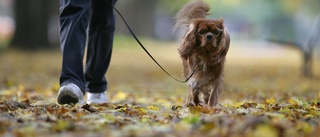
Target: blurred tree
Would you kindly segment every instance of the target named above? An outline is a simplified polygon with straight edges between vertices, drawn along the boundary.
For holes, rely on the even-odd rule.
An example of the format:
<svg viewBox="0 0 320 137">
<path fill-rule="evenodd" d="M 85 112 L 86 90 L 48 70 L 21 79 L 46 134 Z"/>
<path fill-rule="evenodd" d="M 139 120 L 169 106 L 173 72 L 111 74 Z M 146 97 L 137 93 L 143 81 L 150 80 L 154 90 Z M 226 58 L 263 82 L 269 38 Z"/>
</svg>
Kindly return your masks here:
<svg viewBox="0 0 320 137">
<path fill-rule="evenodd" d="M 159 6 L 163 9 L 168 9 L 170 13 L 174 14 L 173 15 L 179 11 L 183 6 L 185 4 L 189 2 L 191 0 L 162 0 L 160 1 L 159 2 Z M 207 1 L 209 0 L 204 0 Z"/>
<path fill-rule="evenodd" d="M 10 47 L 21 49 L 29 49 L 29 50 L 42 48 L 41 49 L 53 48 L 51 47 L 55 46 L 51 44 L 48 39 L 48 26 L 50 17 L 54 14 L 58 13 L 59 8 L 59 1 L 55 0 L 14 0 L 14 16 L 16 24 L 16 31 L 13 38 L 12 42 L 10 45 Z"/>
<path fill-rule="evenodd" d="M 287 18 L 285 22 L 277 21 L 275 22 L 280 23 L 273 26 L 280 26 L 280 28 L 271 27 L 271 31 L 279 32 L 272 38 L 272 42 L 273 41 L 293 46 L 294 47 L 301 51 L 302 55 L 302 75 L 308 78 L 313 78 L 313 62 L 314 50 L 316 46 L 320 46 L 320 40 L 319 42 L 320 36 L 320 0 L 310 0 L 307 2 L 301 0 L 297 0 L 291 1 L 287 0 L 282 2 L 285 11 L 287 15 L 283 17 L 277 17 L 282 19 Z M 282 28 L 287 28 L 286 31 Z"/>
<path fill-rule="evenodd" d="M 309 26 L 299 27 L 298 28 L 296 36 L 296 40 L 293 44 L 298 48 L 300 49 L 300 50 L 303 54 L 303 64 L 302 69 L 303 75 L 309 78 L 312 78 L 313 76 L 313 64 L 314 50 L 316 46 L 319 46 L 320 42 L 320 13 Z M 299 26 L 301 25 L 296 25 Z"/>
<path fill-rule="evenodd" d="M 137 35 L 164 40 L 173 39 L 172 34 L 172 18 L 175 14 L 183 5 L 190 0 L 127 0 L 125 1 L 118 1 L 116 5 L 117 8 L 125 18 L 128 22 L 130 26 Z M 130 35 L 130 34 L 121 19 L 118 16 L 117 20 L 116 31 L 121 34 Z"/>
<path fill-rule="evenodd" d="M 216 0 L 212 1 L 208 1 L 212 8 L 211 12 L 214 17 L 218 17 L 220 16 L 224 17 L 227 24 L 230 29 L 234 37 L 252 39 L 252 38 L 259 39 L 265 39 L 285 45 L 289 45 L 294 47 L 301 51 L 302 63 L 302 67 L 301 67 L 303 76 L 310 78 L 313 76 L 313 57 L 315 47 L 320 45 L 320 18 L 320 0 L 307 0 L 309 1 L 301 0 L 270 0 L 266 1 L 262 0 Z"/>
<path fill-rule="evenodd" d="M 130 26 L 136 34 L 153 38 L 155 37 L 155 31 L 154 33 L 155 27 L 154 27 L 156 15 L 156 7 L 158 0 L 127 0 L 125 1 L 118 1 L 116 5 L 117 8 L 128 22 Z M 130 35 L 130 34 L 126 27 L 120 18 L 118 16 L 117 20 L 116 31 L 119 33 Z"/>
</svg>

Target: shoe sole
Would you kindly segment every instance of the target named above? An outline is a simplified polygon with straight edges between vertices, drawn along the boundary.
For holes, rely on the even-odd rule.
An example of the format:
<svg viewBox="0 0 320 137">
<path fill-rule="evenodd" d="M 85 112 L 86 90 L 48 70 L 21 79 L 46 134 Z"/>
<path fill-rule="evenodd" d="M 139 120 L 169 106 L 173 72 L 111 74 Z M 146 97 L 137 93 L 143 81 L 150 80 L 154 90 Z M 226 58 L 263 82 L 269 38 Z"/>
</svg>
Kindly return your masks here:
<svg viewBox="0 0 320 137">
<path fill-rule="evenodd" d="M 78 103 L 79 99 L 75 93 L 74 93 L 70 90 L 64 90 L 60 92 L 58 96 L 58 99 L 57 100 L 59 104 L 74 104 Z"/>
<path fill-rule="evenodd" d="M 87 101 L 87 104 L 91 104 L 89 105 L 94 104 L 103 104 L 108 102 L 106 101 Z"/>
</svg>

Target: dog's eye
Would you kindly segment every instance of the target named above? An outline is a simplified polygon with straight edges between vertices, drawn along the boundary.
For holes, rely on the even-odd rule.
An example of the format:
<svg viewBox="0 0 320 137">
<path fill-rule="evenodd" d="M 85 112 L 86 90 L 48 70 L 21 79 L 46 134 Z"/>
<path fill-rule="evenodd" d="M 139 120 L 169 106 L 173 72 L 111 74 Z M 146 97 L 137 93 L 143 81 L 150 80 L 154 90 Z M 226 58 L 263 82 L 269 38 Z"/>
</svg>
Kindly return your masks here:
<svg viewBox="0 0 320 137">
<path fill-rule="evenodd" d="M 214 35 L 218 35 L 219 33 L 219 31 L 217 30 L 215 30 L 213 31 Z"/>
<path fill-rule="evenodd" d="M 205 32 L 205 30 L 202 30 L 198 33 L 201 35 L 203 35 Z"/>
</svg>

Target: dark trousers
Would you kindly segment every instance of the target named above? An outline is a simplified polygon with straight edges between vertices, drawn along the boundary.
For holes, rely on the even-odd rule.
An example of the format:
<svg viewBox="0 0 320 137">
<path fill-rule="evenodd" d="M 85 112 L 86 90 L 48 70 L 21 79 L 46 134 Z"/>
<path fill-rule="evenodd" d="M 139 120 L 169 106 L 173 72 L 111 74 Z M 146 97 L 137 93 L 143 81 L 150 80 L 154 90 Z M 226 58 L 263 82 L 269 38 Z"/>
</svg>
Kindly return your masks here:
<svg viewBox="0 0 320 137">
<path fill-rule="evenodd" d="M 111 57 L 113 40 L 115 28 L 115 18 L 112 7 L 109 4 L 110 3 L 114 5 L 117 0 L 109 0 L 108 4 L 105 0 L 60 0 L 60 42 L 62 54 L 62 67 L 60 79 L 60 85 L 62 86 L 71 83 L 78 85 L 83 92 L 87 91 L 93 93 L 99 93 L 104 92 L 107 88 L 107 81 L 105 77 L 105 74 L 109 66 Z M 83 61 L 87 38 L 88 36 L 88 42 L 85 70 L 83 67 Z"/>
</svg>

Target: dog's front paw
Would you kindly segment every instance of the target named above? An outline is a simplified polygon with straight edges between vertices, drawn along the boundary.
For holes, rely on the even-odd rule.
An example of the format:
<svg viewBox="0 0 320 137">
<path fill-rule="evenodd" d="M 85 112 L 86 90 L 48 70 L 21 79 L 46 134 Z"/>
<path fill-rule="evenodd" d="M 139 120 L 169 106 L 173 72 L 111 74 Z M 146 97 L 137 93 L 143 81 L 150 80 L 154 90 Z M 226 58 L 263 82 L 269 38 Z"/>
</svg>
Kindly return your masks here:
<svg viewBox="0 0 320 137">
<path fill-rule="evenodd" d="M 185 106 L 188 107 L 192 106 L 196 106 L 197 105 L 193 102 L 195 101 L 189 100 L 187 102 L 186 100 Z"/>
</svg>

